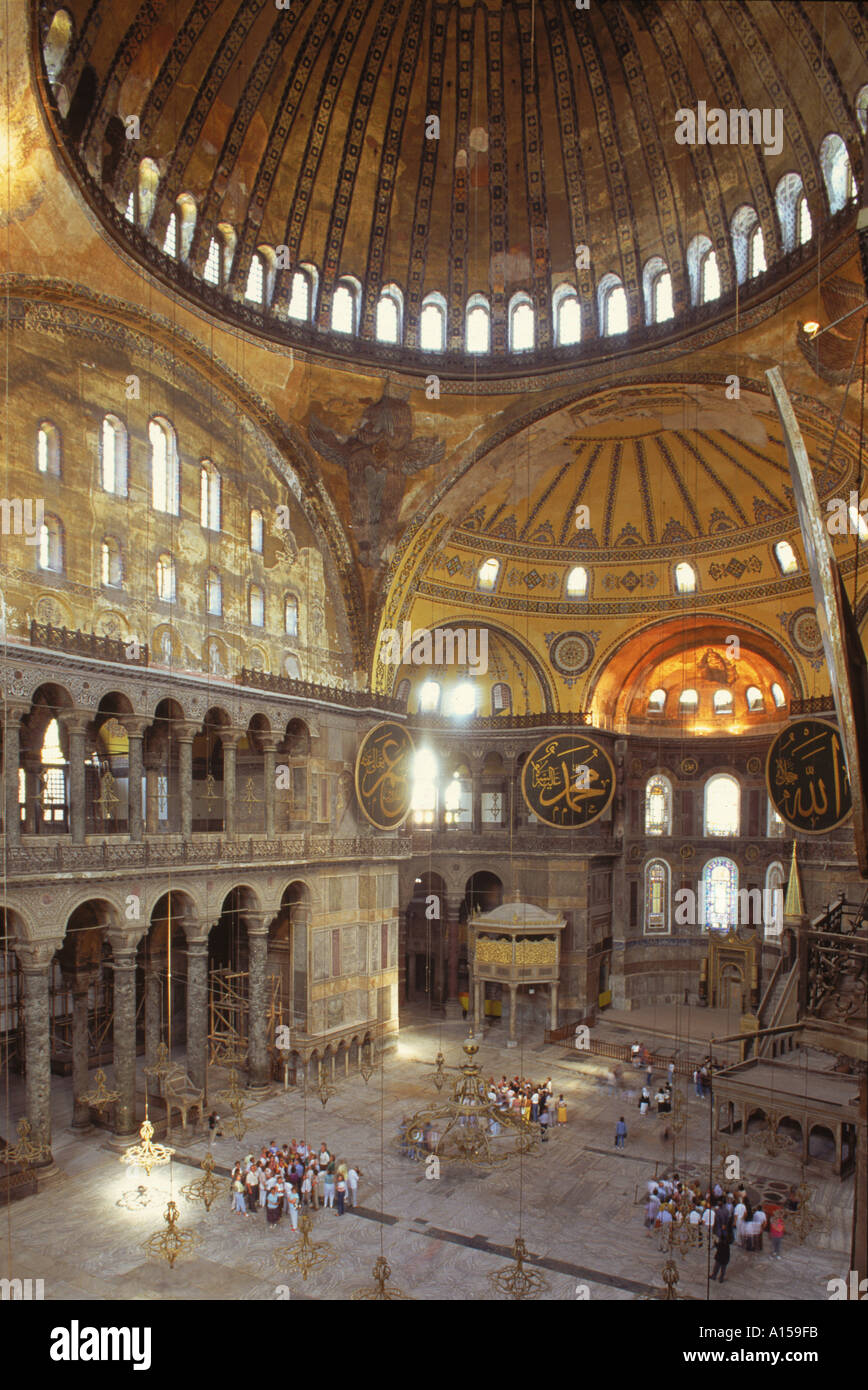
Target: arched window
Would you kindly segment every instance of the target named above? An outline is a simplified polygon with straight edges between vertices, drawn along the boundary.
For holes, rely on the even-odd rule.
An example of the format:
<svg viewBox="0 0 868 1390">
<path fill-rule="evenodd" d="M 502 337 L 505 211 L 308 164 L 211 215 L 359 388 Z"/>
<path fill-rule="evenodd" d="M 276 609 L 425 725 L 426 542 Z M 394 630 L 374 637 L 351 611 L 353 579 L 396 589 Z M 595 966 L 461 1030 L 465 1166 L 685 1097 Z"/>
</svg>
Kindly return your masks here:
<svg viewBox="0 0 868 1390">
<path fill-rule="evenodd" d="M 318 275 L 315 267 L 310 264 L 300 264 L 294 273 L 291 284 L 291 294 L 288 309 L 289 317 L 301 321 L 313 321 Z"/>
<path fill-rule="evenodd" d="M 731 223 L 731 234 L 737 279 L 739 284 L 763 272 L 766 268 L 762 231 L 755 208 L 746 204 L 740 206 L 733 215 Z"/>
<path fill-rule="evenodd" d="M 798 561 L 792 546 L 786 541 L 780 541 L 774 545 L 773 549 L 778 566 L 783 576 L 798 572 Z"/>
<path fill-rule="evenodd" d="M 764 701 L 762 693 L 758 687 L 751 685 L 746 689 L 746 699 L 749 712 L 755 712 L 763 710 L 764 706 Z"/>
<path fill-rule="evenodd" d="M 651 692 L 648 698 L 647 711 L 650 714 L 655 714 L 662 713 L 664 709 L 666 701 L 666 691 L 660 687 Z"/>
<path fill-rule="evenodd" d="M 663 860 L 652 860 L 645 867 L 645 934 L 667 934 L 670 930 L 670 872 L 668 864 Z"/>
<path fill-rule="evenodd" d="M 478 688 L 477 684 L 471 681 L 462 681 L 453 687 L 448 697 L 448 713 L 455 717 L 465 717 L 475 714 L 477 708 Z"/>
<path fill-rule="evenodd" d="M 830 210 L 834 215 L 856 196 L 856 186 L 846 146 L 840 135 L 833 133 L 826 136 L 820 145 L 820 162 L 826 187 Z"/>
<path fill-rule="evenodd" d="M 103 419 L 101 429 L 100 471 L 102 489 L 108 493 L 120 496 L 127 496 L 127 461 L 128 445 L 126 428 L 118 418 L 112 415 L 106 415 Z"/>
<path fill-rule="evenodd" d="M 444 351 L 446 346 L 446 302 L 442 295 L 430 292 L 423 301 L 420 318 L 420 347 L 427 351 Z"/>
<path fill-rule="evenodd" d="M 432 749 L 423 747 L 417 750 L 413 758 L 413 785 L 411 801 L 414 822 L 418 825 L 433 825 L 437 804 L 437 784 L 439 772 L 439 761 Z"/>
<path fill-rule="evenodd" d="M 203 279 L 208 283 L 219 287 L 221 281 L 220 274 L 221 258 L 219 241 L 213 236 L 209 242 L 208 252 L 203 271 Z"/>
<path fill-rule="evenodd" d="M 63 822 L 66 817 L 66 788 L 67 762 L 60 739 L 60 731 L 57 719 L 52 717 L 46 728 L 40 753 L 42 790 L 41 797 L 41 814 L 43 821 L 54 823 Z"/>
<path fill-rule="evenodd" d="M 765 888 L 762 917 L 764 927 L 769 934 L 775 936 L 779 934 L 783 925 L 784 883 L 784 869 L 781 861 L 774 861 L 767 868 L 765 879 Z"/>
<path fill-rule="evenodd" d="M 176 571 L 174 559 L 170 554 L 164 553 L 159 555 L 156 566 L 156 588 L 157 598 L 168 603 L 174 603 L 176 596 Z"/>
<path fill-rule="evenodd" d="M 446 784 L 444 791 L 444 824 L 471 826 L 473 805 L 472 780 L 469 769 L 463 763 L 453 773 L 452 777 Z"/>
<path fill-rule="evenodd" d="M 182 262 L 187 262 L 195 230 L 197 214 L 197 204 L 191 194 L 185 192 L 179 195 L 176 201 L 176 209 L 173 215 L 176 219 L 176 246 L 172 253 Z"/>
<path fill-rule="evenodd" d="M 714 692 L 713 699 L 713 709 L 715 714 L 732 714 L 733 710 L 733 694 L 729 689 L 721 688 Z"/>
<path fill-rule="evenodd" d="M 699 703 L 699 699 L 698 692 L 693 688 L 687 688 L 681 691 L 679 699 L 679 704 L 682 709 L 686 711 L 696 710 Z"/>
<path fill-rule="evenodd" d="M 500 682 L 492 685 L 492 715 L 503 713 L 511 714 L 512 710 L 512 697 L 510 685 Z"/>
<path fill-rule="evenodd" d="M 200 523 L 203 528 L 218 532 L 221 528 L 221 476 L 210 460 L 204 460 L 200 470 Z"/>
<path fill-rule="evenodd" d="M 250 548 L 252 552 L 259 554 L 263 554 L 263 538 L 264 532 L 262 511 L 253 508 L 250 513 Z"/>
<path fill-rule="evenodd" d="M 358 326 L 358 311 L 361 287 L 358 281 L 353 277 L 346 276 L 338 280 L 333 293 L 331 312 L 331 327 L 332 331 L 348 334 L 356 333 Z"/>
<path fill-rule="evenodd" d="M 163 246 L 163 253 L 173 258 L 177 256 L 177 217 L 175 212 L 172 212 L 167 223 Z"/>
<path fill-rule="evenodd" d="M 780 684 L 776 682 L 771 685 L 771 693 L 776 708 L 783 708 L 786 704 L 786 697 Z"/>
<path fill-rule="evenodd" d="M 487 592 L 493 591 L 497 582 L 500 566 L 499 562 L 496 558 L 490 557 L 479 567 L 477 582 L 477 586 L 480 591 Z"/>
<path fill-rule="evenodd" d="M 703 258 L 712 248 L 712 243 L 707 236 L 699 234 L 692 239 L 688 246 L 686 256 L 690 291 L 691 303 L 695 305 L 702 303 L 702 282 L 701 270 Z"/>
<path fill-rule="evenodd" d="M 43 54 L 47 75 L 50 83 L 54 87 L 62 70 L 74 31 L 73 21 L 67 10 L 60 8 L 54 14 L 43 45 Z"/>
<path fill-rule="evenodd" d="M 860 542 L 864 542 L 868 541 L 868 520 L 855 504 L 850 504 L 848 510 L 850 525 L 850 534 L 858 534 Z"/>
<path fill-rule="evenodd" d="M 106 587 L 121 587 L 123 583 L 122 552 L 119 542 L 115 538 L 107 537 L 101 542 L 101 584 Z"/>
<path fill-rule="evenodd" d="M 220 574 L 215 569 L 209 569 L 206 579 L 206 612 L 212 616 L 222 616 L 222 582 Z"/>
<path fill-rule="evenodd" d="M 653 775 L 646 784 L 645 795 L 645 835 L 671 835 L 672 799 L 672 791 L 671 784 L 666 776 L 658 773 Z"/>
<path fill-rule="evenodd" d="M 395 699 L 406 707 L 410 692 L 411 686 L 410 679 L 404 678 L 399 683 L 395 692 Z"/>
<path fill-rule="evenodd" d="M 44 515 L 39 532 L 39 542 L 37 554 L 37 564 L 40 569 L 57 573 L 64 573 L 64 540 L 62 523 L 56 516 Z"/>
<path fill-rule="evenodd" d="M 126 221 L 131 224 L 135 224 L 135 193 L 130 189 L 126 203 L 124 215 Z"/>
<path fill-rule="evenodd" d="M 250 583 L 248 597 L 249 622 L 252 626 L 263 627 L 265 619 L 265 607 L 264 592 L 261 586 Z"/>
<path fill-rule="evenodd" d="M 587 570 L 581 566 L 575 566 L 568 572 L 566 583 L 566 594 L 568 598 L 585 598 L 588 591 L 588 577 Z"/>
<path fill-rule="evenodd" d="M 511 351 L 533 350 L 535 343 L 535 319 L 532 301 L 525 293 L 516 293 L 510 301 L 508 316 L 509 328 L 509 346 Z"/>
<path fill-rule="evenodd" d="M 159 168 L 152 159 L 146 157 L 140 161 L 138 179 L 138 222 L 141 230 L 147 230 L 152 216 L 156 201 L 159 184 Z"/>
<path fill-rule="evenodd" d="M 613 336 L 626 332 L 628 328 L 628 317 L 626 293 L 619 277 L 612 273 L 607 273 L 601 280 L 598 286 L 598 302 L 600 331 L 603 336 Z"/>
<path fill-rule="evenodd" d="M 739 835 L 741 787 L 733 776 L 726 774 L 716 774 L 706 781 L 704 796 L 704 828 L 703 832 L 705 836 L 735 836 Z"/>
<path fill-rule="evenodd" d="M 719 271 L 716 253 L 713 249 L 709 249 L 702 257 L 699 268 L 699 286 L 700 302 L 705 303 L 717 300 L 720 296 L 721 289 Z"/>
<path fill-rule="evenodd" d="M 565 282 L 558 286 L 554 292 L 552 304 L 553 309 L 555 340 L 556 345 L 561 346 L 578 344 L 581 340 L 581 307 L 576 289 L 571 283 Z"/>
<path fill-rule="evenodd" d="M 149 436 L 151 451 L 152 504 L 154 509 L 175 515 L 179 514 L 180 496 L 179 481 L 179 464 L 175 433 L 169 422 L 160 417 L 153 417 L 149 423 Z"/>
<path fill-rule="evenodd" d="M 801 177 L 798 173 L 791 172 L 781 177 L 776 186 L 775 197 L 783 249 L 788 252 L 810 240 L 812 233 L 811 219 Z"/>
<path fill-rule="evenodd" d="M 700 919 L 704 928 L 725 933 L 737 924 L 738 902 L 738 868 L 731 859 L 719 857 L 708 861 L 704 868 L 701 881 Z"/>
<path fill-rule="evenodd" d="M 422 684 L 419 694 L 419 712 L 424 713 L 435 713 L 439 708 L 441 689 L 438 682 L 429 680 Z"/>
<path fill-rule="evenodd" d="M 59 430 L 51 422 L 43 420 L 38 427 L 36 445 L 36 456 L 37 470 L 42 473 L 59 477 L 61 473 L 61 443 Z"/>
<path fill-rule="evenodd" d="M 786 828 L 785 823 L 778 813 L 770 797 L 767 797 L 767 827 L 766 834 L 768 838 L 783 838 L 786 832 Z"/>
<path fill-rule="evenodd" d="M 395 344 L 400 343 L 402 336 L 403 294 L 396 284 L 388 284 L 381 290 L 376 310 L 375 334 L 377 341 Z"/>
<path fill-rule="evenodd" d="M 862 86 L 857 94 L 854 105 L 858 124 L 863 136 L 868 132 L 868 83 Z"/>
<path fill-rule="evenodd" d="M 672 286 L 671 276 L 663 257 L 655 256 L 647 261 L 643 270 L 643 291 L 646 320 L 649 324 L 667 321 L 673 317 Z"/>
<path fill-rule="evenodd" d="M 294 636 L 298 636 L 298 600 L 296 596 L 289 594 L 285 596 L 284 607 L 284 627 L 286 635 Z"/>
<path fill-rule="evenodd" d="M 245 299 L 259 307 L 264 307 L 266 302 L 267 265 L 261 250 L 256 250 L 251 258 L 245 290 Z"/>
<path fill-rule="evenodd" d="M 465 348 L 468 353 L 487 353 L 490 349 L 490 311 L 487 299 L 483 295 L 475 294 L 467 301 L 465 321 Z"/>
<path fill-rule="evenodd" d="M 696 589 L 696 572 L 689 563 L 682 561 L 675 566 L 674 575 L 676 593 L 693 593 Z"/>
</svg>

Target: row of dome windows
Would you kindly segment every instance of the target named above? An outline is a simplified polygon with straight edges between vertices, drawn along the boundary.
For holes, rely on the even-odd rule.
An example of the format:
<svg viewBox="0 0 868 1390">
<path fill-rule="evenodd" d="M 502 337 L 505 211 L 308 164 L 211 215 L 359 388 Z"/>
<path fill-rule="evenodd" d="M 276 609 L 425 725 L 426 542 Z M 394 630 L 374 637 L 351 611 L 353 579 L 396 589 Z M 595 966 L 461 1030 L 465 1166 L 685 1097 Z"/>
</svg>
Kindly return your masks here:
<svg viewBox="0 0 868 1390">
<path fill-rule="evenodd" d="M 800 174 L 790 172 L 777 181 L 775 197 L 784 254 L 812 239 L 813 225 Z M 738 284 L 742 284 L 767 270 L 766 247 L 756 208 L 744 203 L 733 213 L 730 228 Z M 820 157 L 830 212 L 835 213 L 857 197 L 856 183 L 844 139 L 832 132 L 821 141 Z M 720 298 L 721 286 L 717 255 L 708 236 L 696 235 L 687 248 L 687 264 L 692 304 L 704 304 Z M 261 245 L 251 257 L 243 298 L 263 310 L 272 304 L 279 270 L 288 269 L 286 248 Z M 662 256 L 652 256 L 642 270 L 645 319 L 650 325 L 674 318 L 671 274 Z M 601 336 L 617 336 L 630 328 L 627 295 L 621 278 L 609 272 L 597 284 L 597 314 Z M 584 311 L 575 285 L 567 282 L 556 287 L 552 302 L 555 345 L 564 346 L 581 342 Z M 340 277 L 333 289 L 329 325 L 333 332 L 352 335 L 359 331 L 363 286 L 354 275 Z M 162 250 L 168 256 L 186 263 L 191 250 L 197 215 L 195 198 L 183 192 L 168 220 Z M 237 234 L 231 224 L 220 223 L 210 241 L 202 274 L 206 283 L 226 289 L 236 252 Z M 404 337 L 404 305 L 401 287 L 391 282 L 380 290 L 373 322 L 376 341 L 399 345 Z M 129 193 L 125 215 L 128 221 L 147 231 L 156 204 L 160 170 L 151 158 L 141 160 L 137 189 Z M 287 313 L 292 320 L 314 321 L 319 278 L 316 265 L 302 261 L 292 272 Z M 425 351 L 442 352 L 447 348 L 447 304 L 442 294 L 430 293 L 422 301 L 419 323 L 419 346 Z M 508 306 L 509 350 L 533 350 L 536 344 L 536 315 L 532 298 L 522 291 L 513 295 Z M 464 350 L 483 355 L 491 349 L 491 317 L 489 299 L 475 292 L 465 305 Z M 857 96 L 857 112 L 864 132 L 868 99 L 868 85 Z M 588 248 L 578 248 L 577 263 L 589 264 Z"/>
<path fill-rule="evenodd" d="M 734 711 L 734 694 L 730 689 L 720 688 L 713 692 L 712 703 L 713 713 L 719 715 L 731 715 Z M 678 702 L 681 711 L 689 713 L 697 713 L 700 703 L 700 697 L 696 688 L 685 688 L 680 693 Z M 650 693 L 646 706 L 648 715 L 662 715 L 665 711 L 667 692 L 662 688 L 657 688 Z M 745 701 L 748 712 L 759 712 L 765 709 L 765 700 L 762 692 L 756 685 L 750 685 L 745 692 Z M 786 704 L 786 697 L 780 683 L 774 682 L 771 686 L 771 695 L 775 708 L 783 708 Z"/>
<path fill-rule="evenodd" d="M 672 573 L 673 585 L 675 593 L 694 593 L 697 588 L 697 574 L 695 568 L 685 560 L 674 565 Z M 489 593 L 495 591 L 501 568 L 500 562 L 494 557 L 488 557 L 477 570 L 477 587 L 479 591 Z M 566 581 L 566 597 L 571 598 L 587 598 L 589 587 L 588 570 L 582 566 L 575 566 L 569 571 Z M 798 572 L 799 566 L 795 551 L 788 541 L 779 541 L 773 547 L 773 552 L 782 575 L 787 576 Z M 863 523 L 868 537 L 868 523 L 862 518 Z"/>
<path fill-rule="evenodd" d="M 770 864 L 766 872 L 764 893 L 757 888 L 739 891 L 739 872 L 737 864 L 731 859 L 720 856 L 707 861 L 700 872 L 696 922 L 691 921 L 685 910 L 676 908 L 675 925 L 698 925 L 700 929 L 724 932 L 738 925 L 772 928 L 775 938 L 779 936 L 783 918 L 784 868 L 779 861 Z M 644 934 L 669 934 L 672 927 L 671 898 L 671 869 L 666 859 L 654 859 L 645 866 Z"/>
<path fill-rule="evenodd" d="M 708 778 L 703 788 L 703 810 L 702 833 L 704 837 L 734 837 L 740 835 L 741 817 L 741 786 L 732 774 L 717 773 Z M 645 810 L 644 827 L 646 835 L 672 836 L 673 796 L 672 784 L 666 774 L 654 773 L 647 782 L 645 789 Z M 784 823 L 768 800 L 767 836 L 779 839 L 784 829 Z"/>
</svg>

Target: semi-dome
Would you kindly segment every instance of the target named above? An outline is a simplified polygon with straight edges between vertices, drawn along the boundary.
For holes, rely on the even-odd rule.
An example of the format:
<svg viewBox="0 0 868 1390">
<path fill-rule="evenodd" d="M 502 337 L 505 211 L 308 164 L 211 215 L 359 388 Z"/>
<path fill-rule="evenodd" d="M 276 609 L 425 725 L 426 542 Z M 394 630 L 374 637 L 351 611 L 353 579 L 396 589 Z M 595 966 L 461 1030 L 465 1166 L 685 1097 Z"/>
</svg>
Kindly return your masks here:
<svg viewBox="0 0 868 1390">
<path fill-rule="evenodd" d="M 805 268 L 822 227 L 826 251 L 851 221 L 866 95 L 857 82 L 856 12 L 845 6 L 684 7 L 605 0 L 584 10 L 556 1 L 457 0 L 361 7 L 344 0 L 296 0 L 285 8 L 250 0 L 202 0 L 167 11 L 100 0 L 69 0 L 64 9 L 44 0 L 34 6 L 33 40 L 44 100 L 53 128 L 96 212 L 136 256 L 198 301 L 276 337 L 356 360 L 428 362 L 439 356 L 455 372 L 525 370 L 529 360 L 560 364 L 667 338 L 695 319 L 715 316 L 783 289 Z M 723 143 L 713 143 L 705 115 L 687 144 L 688 116 L 703 108 L 727 112 Z"/>
</svg>

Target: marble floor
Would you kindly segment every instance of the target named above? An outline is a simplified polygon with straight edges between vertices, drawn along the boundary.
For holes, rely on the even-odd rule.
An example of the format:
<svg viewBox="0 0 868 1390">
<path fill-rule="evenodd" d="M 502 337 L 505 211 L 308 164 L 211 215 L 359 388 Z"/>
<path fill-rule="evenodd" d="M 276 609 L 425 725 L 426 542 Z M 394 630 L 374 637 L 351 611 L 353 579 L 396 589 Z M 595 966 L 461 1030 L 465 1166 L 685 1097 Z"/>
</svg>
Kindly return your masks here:
<svg viewBox="0 0 868 1390">
<path fill-rule="evenodd" d="M 248 1108 L 249 1127 L 242 1143 L 226 1136 L 212 1145 L 219 1169 L 269 1140 L 303 1136 L 360 1165 L 362 1176 L 357 1211 L 316 1213 L 312 1239 L 329 1245 L 332 1258 L 304 1279 L 275 1255 L 299 1242 L 286 1219 L 272 1229 L 261 1214 L 245 1219 L 230 1212 L 227 1186 L 208 1213 L 179 1193 L 195 1176 L 209 1143 L 202 1135 L 174 1135 L 175 1161 L 150 1175 L 122 1166 L 105 1130 L 76 1136 L 67 1128 L 72 1107 L 68 1080 L 53 1078 L 54 1150 L 60 1176 L 40 1192 L 0 1209 L 0 1262 L 7 1277 L 42 1279 L 48 1300 L 281 1299 L 345 1299 L 371 1283 L 374 1260 L 383 1252 L 392 1268 L 392 1283 L 415 1300 L 496 1299 L 490 1275 L 510 1269 L 512 1244 L 520 1229 L 549 1299 L 634 1300 L 660 1292 L 665 1256 L 642 1227 L 644 1180 L 671 1167 L 674 1148 L 662 1138 L 664 1118 L 638 1116 L 635 1100 L 609 1095 L 603 1081 L 605 1061 L 536 1041 L 508 1051 L 494 1029 L 482 1040 L 478 1056 L 484 1073 L 551 1077 L 568 1102 L 568 1122 L 534 1153 L 483 1173 L 443 1165 L 439 1178 L 426 1178 L 425 1165 L 401 1156 L 396 1140 L 398 1122 L 436 1094 L 427 1078 L 440 1045 L 450 1066 L 458 1064 L 467 1025 L 419 1014 L 404 1021 L 397 1050 L 366 1085 L 360 1075 L 340 1076 L 325 1110 L 316 1095 L 278 1088 Z M 802 1245 L 788 1234 L 782 1260 L 734 1249 L 725 1286 L 708 1283 L 706 1250 L 678 1258 L 679 1292 L 701 1300 L 826 1300 L 829 1279 L 847 1274 L 852 1185 L 809 1175 L 818 1223 Z M 699 1176 L 709 1163 L 709 1106 L 682 1083 L 688 1120 L 674 1156 L 680 1171 Z M 171 1194 L 181 1207 L 181 1226 L 198 1237 L 194 1249 L 171 1268 L 146 1256 L 141 1242 L 163 1225 L 162 1214 Z M 735 1144 L 750 1187 L 759 1192 L 800 1180 L 799 1164 L 787 1152 L 771 1158 L 760 1147 Z M 623 1155 L 613 1148 L 614 1123 L 624 1112 L 630 1133 Z M 213 1094 L 224 1082 L 223 1072 L 208 1081 Z M 133 1197 L 147 1206 L 117 1205 Z"/>
</svg>

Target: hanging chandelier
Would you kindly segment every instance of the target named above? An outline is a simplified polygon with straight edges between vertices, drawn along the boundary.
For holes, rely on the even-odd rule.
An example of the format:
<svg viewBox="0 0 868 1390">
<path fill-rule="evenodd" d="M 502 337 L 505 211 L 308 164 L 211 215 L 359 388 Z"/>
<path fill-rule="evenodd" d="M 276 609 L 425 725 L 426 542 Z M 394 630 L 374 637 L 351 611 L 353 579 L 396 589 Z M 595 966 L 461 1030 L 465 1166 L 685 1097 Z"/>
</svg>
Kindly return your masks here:
<svg viewBox="0 0 868 1390">
<path fill-rule="evenodd" d="M 448 1080 L 447 1071 L 444 1054 L 438 1050 L 435 1061 L 435 1069 L 433 1073 L 428 1073 L 425 1079 L 430 1080 L 439 1093 Z"/>
<path fill-rule="evenodd" d="M 324 1109 L 330 1098 L 337 1094 L 337 1088 L 328 1082 L 321 1068 L 320 1069 L 319 1080 L 316 1088 L 315 1093 L 319 1098 Z"/>
<path fill-rule="evenodd" d="M 274 1254 L 274 1260 L 279 1268 L 288 1268 L 301 1274 L 304 1282 L 312 1271 L 336 1259 L 336 1252 L 328 1242 L 313 1243 L 311 1239 L 312 1219 L 309 1213 L 304 1211 L 299 1218 L 300 1243 L 277 1248 Z"/>
<path fill-rule="evenodd" d="M 142 1243 L 142 1247 L 150 1258 L 166 1260 L 172 1269 L 178 1257 L 189 1252 L 199 1240 L 197 1233 L 178 1229 L 180 1214 L 175 1201 L 169 1200 L 163 1219 L 167 1224 L 167 1230 L 155 1232 Z"/>
<path fill-rule="evenodd" d="M 123 1164 L 142 1167 L 149 1178 L 153 1167 L 164 1166 L 169 1163 L 175 1150 L 160 1144 L 153 1144 L 154 1126 L 146 1116 L 140 1128 L 140 1142 L 126 1149 L 119 1159 Z"/>
<path fill-rule="evenodd" d="M 354 1301 L 413 1301 L 411 1297 L 395 1286 L 387 1287 L 391 1279 L 392 1270 L 382 1253 L 376 1260 L 372 1270 L 374 1285 L 355 1290 L 350 1297 Z"/>
<path fill-rule="evenodd" d="M 116 1090 L 109 1091 L 106 1084 L 106 1076 L 104 1070 L 101 1068 L 96 1071 L 94 1079 L 95 1083 L 94 1090 L 87 1092 L 76 1098 L 78 1103 L 96 1110 L 100 1113 L 110 1105 L 116 1103 L 120 1097 L 120 1092 Z"/>
<path fill-rule="evenodd" d="M 206 1212 L 210 1212 L 210 1208 L 217 1196 L 225 1191 L 225 1184 L 214 1177 L 215 1163 L 214 1157 L 210 1153 L 205 1156 L 200 1165 L 203 1171 L 203 1176 L 182 1187 L 181 1191 L 188 1201 L 204 1203 Z"/>
<path fill-rule="evenodd" d="M 3 1151 L 2 1160 L 5 1165 L 16 1164 L 23 1168 L 27 1168 L 50 1161 L 52 1157 L 50 1144 L 32 1139 L 32 1125 L 26 1116 L 19 1119 L 16 1129 L 18 1141 L 15 1146 L 8 1147 Z"/>
<path fill-rule="evenodd" d="M 229 1125 L 234 1135 L 239 1141 L 243 1138 L 247 1128 L 246 1100 L 243 1092 L 239 1086 L 237 1069 L 233 1066 L 230 1071 L 229 1087 L 218 1093 L 217 1100 L 224 1100 L 232 1114 L 233 1118 Z"/>
<path fill-rule="evenodd" d="M 530 1258 L 526 1243 L 522 1237 L 518 1235 L 512 1247 L 513 1263 L 508 1269 L 489 1274 L 489 1280 L 496 1291 L 504 1296 L 518 1300 L 523 1299 L 535 1299 L 550 1289 L 550 1282 L 535 1269 L 524 1268 Z"/>
<path fill-rule="evenodd" d="M 372 1076 L 377 1069 L 377 1064 L 374 1059 L 372 1044 L 368 1044 L 366 1051 L 359 1065 L 359 1071 L 365 1084 L 368 1084 Z"/>
<path fill-rule="evenodd" d="M 479 1167 L 490 1167 L 514 1155 L 539 1152 L 540 1142 L 537 1126 L 525 1120 L 517 1113 L 499 1109 L 496 1102 L 489 1099 L 487 1085 L 474 1058 L 479 1048 L 470 1035 L 462 1046 L 466 1059 L 454 1084 L 451 1098 L 433 1104 L 419 1111 L 403 1124 L 399 1144 L 403 1151 L 409 1148 L 439 1159 Z M 497 1146 L 501 1130 L 515 1142 L 499 1152 Z"/>
</svg>

